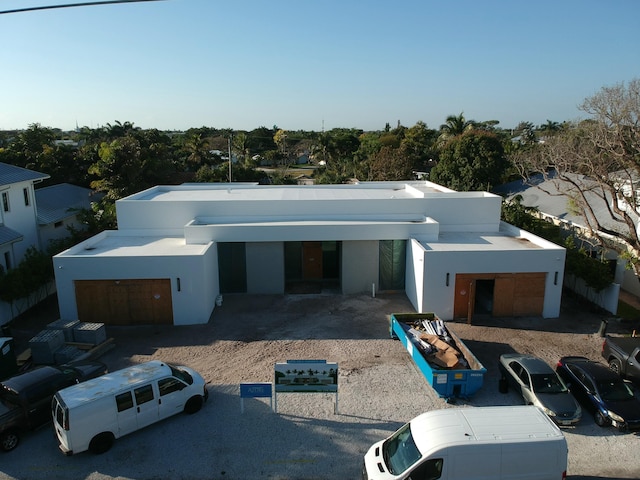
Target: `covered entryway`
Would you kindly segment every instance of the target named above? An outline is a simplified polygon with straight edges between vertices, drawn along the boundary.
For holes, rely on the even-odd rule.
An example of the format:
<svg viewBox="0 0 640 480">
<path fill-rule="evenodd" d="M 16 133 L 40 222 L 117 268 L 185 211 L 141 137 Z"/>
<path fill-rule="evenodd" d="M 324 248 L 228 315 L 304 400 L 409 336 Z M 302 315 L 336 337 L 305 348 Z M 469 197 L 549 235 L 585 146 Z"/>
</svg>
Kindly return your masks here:
<svg viewBox="0 0 640 480">
<path fill-rule="evenodd" d="M 305 241 L 301 242 L 284 242 L 285 275 L 285 289 L 287 293 L 318 293 L 323 290 L 330 289 L 338 289 L 340 285 L 340 262 L 341 242 L 335 241 Z"/>
<path fill-rule="evenodd" d="M 474 315 L 485 314 L 498 317 L 513 316 L 541 316 L 543 311 L 546 276 L 546 273 L 497 273 L 493 274 L 456 274 L 455 286 L 454 318 L 465 318 L 470 322 Z"/>
<path fill-rule="evenodd" d="M 91 322 L 117 325 L 173 324 L 173 312 L 171 286 L 170 279 L 130 279 L 128 280 L 78 280 L 74 281 L 77 308 L 78 312 L 78 319 L 83 322 Z"/>
</svg>

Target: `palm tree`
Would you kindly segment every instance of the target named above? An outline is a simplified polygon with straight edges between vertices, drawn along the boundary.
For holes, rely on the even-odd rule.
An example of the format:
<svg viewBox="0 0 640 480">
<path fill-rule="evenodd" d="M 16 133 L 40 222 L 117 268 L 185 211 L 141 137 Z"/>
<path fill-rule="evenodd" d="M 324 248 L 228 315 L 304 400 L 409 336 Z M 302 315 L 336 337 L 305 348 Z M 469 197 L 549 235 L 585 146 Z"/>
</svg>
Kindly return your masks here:
<svg viewBox="0 0 640 480">
<path fill-rule="evenodd" d="M 462 112 L 458 115 L 451 115 L 447 117 L 445 123 L 440 126 L 440 134 L 438 142 L 441 146 L 448 139 L 462 134 L 474 128 L 477 123 L 473 120 L 466 120 Z"/>
</svg>

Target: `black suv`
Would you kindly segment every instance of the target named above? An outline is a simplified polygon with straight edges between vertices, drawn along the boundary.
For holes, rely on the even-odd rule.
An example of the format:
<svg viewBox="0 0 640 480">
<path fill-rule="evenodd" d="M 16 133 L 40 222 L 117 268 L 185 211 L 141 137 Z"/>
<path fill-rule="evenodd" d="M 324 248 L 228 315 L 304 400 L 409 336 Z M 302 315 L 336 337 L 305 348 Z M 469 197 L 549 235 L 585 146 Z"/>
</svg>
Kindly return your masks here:
<svg viewBox="0 0 640 480">
<path fill-rule="evenodd" d="M 38 367 L 0 382 L 0 450 L 9 451 L 17 447 L 20 438 L 19 433 L 26 430 L 32 430 L 51 421 L 50 405 L 53 395 L 59 390 L 80 382 L 108 373 L 106 365 L 100 362 L 88 361 L 59 366 L 44 366 Z"/>
</svg>

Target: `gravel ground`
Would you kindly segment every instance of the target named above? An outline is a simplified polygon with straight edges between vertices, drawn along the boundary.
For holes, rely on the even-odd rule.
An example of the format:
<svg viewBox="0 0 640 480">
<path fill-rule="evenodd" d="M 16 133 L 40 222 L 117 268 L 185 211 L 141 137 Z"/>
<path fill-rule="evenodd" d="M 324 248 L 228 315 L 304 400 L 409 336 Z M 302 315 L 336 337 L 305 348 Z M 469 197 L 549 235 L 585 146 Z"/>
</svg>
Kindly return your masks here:
<svg viewBox="0 0 640 480">
<path fill-rule="evenodd" d="M 583 355 L 599 361 L 602 338 L 597 334 L 603 316 L 570 297 L 564 299 L 561 318 L 475 319 L 473 325 L 451 321 L 448 326 L 459 336 L 487 369 L 483 386 L 470 400 L 449 404 L 437 396 L 414 365 L 401 343 L 389 338 L 388 314 L 413 311 L 404 294 L 369 296 L 300 295 L 296 296 L 226 296 L 207 325 L 178 327 L 110 327 L 106 333 L 114 338 L 115 348 L 100 358 L 113 370 L 155 358 L 191 366 L 209 380 L 210 399 L 199 414 L 179 415 L 118 440 L 110 452 L 99 456 L 86 453 L 66 458 L 58 451 L 51 426 L 26 436 L 15 451 L 0 456 L 0 479 L 241 479 L 359 479 L 363 456 L 371 444 L 383 438 L 423 411 L 458 406 L 512 405 L 522 403 L 515 393 L 499 394 L 497 359 L 502 352 L 534 353 L 553 365 L 561 355 Z M 576 428 L 564 430 L 569 446 L 569 479 L 640 479 L 639 435 L 597 427 L 587 414 Z M 278 393 L 276 414 L 268 399 L 245 399 L 242 414 L 238 388 L 241 382 L 272 382 L 275 363 L 293 359 L 322 359 L 339 364 L 339 394 Z M 55 308 L 41 308 L 11 328 L 19 350 L 41 326 L 55 319 Z M 612 335 L 626 334 L 638 326 L 611 320 L 607 328 Z"/>
</svg>

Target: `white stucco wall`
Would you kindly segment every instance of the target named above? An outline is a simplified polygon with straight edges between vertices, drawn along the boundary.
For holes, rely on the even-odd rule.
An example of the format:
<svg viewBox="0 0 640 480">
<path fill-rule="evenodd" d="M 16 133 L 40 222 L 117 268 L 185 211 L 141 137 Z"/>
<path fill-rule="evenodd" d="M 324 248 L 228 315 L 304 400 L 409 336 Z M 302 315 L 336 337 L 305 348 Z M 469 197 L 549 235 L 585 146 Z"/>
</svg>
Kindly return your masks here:
<svg viewBox="0 0 640 480">
<path fill-rule="evenodd" d="M 128 256 L 118 256 L 116 248 L 112 254 L 98 255 L 58 255 L 53 258 L 59 302 L 60 317 L 64 319 L 77 319 L 78 315 L 76 302 L 74 280 L 144 279 L 160 279 L 167 278 L 171 280 L 173 315 L 175 325 L 181 325 L 207 323 L 214 308 L 216 298 L 219 293 L 219 286 L 217 272 L 217 250 L 214 245 L 203 246 L 201 254 L 192 254 Z M 178 277 L 180 288 L 178 292 Z"/>
<path fill-rule="evenodd" d="M 375 284 L 376 293 L 378 291 L 379 263 L 379 241 L 347 241 L 342 243 L 342 257 L 341 264 L 342 268 L 341 277 L 342 283 L 341 285 L 343 294 L 352 294 L 368 292 L 372 292 L 372 286 Z"/>
<path fill-rule="evenodd" d="M 10 228 L 20 233 L 24 238 L 20 241 L 13 244 L 14 266 L 18 265 L 24 256 L 25 252 L 31 247 L 39 249 L 39 243 L 37 227 L 37 217 L 35 204 L 34 191 L 31 182 L 20 182 L 11 185 L 9 189 L 2 190 L 8 194 L 10 206 L 10 212 L 4 212 L 2 204 L 0 201 L 1 218 L 5 226 Z M 25 205 L 23 189 L 28 189 L 29 201 L 29 206 Z"/>
<path fill-rule="evenodd" d="M 546 318 L 554 318 L 559 316 L 561 299 L 564 264 L 564 250 L 550 251 L 539 249 L 532 250 L 506 251 L 432 251 L 424 250 L 423 260 L 424 266 L 424 286 L 422 302 L 414 305 L 418 312 L 435 312 L 444 320 L 451 320 L 454 314 L 455 284 L 456 273 L 517 273 L 546 272 L 545 297 L 542 316 Z M 449 286 L 446 286 L 447 272 L 449 276 Z M 555 272 L 558 272 L 557 284 L 555 284 Z"/>
<path fill-rule="evenodd" d="M 280 294 L 284 293 L 285 286 L 284 259 L 284 246 L 282 242 L 261 242 L 257 243 L 246 243 L 247 293 L 254 294 Z"/>
</svg>

